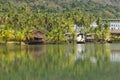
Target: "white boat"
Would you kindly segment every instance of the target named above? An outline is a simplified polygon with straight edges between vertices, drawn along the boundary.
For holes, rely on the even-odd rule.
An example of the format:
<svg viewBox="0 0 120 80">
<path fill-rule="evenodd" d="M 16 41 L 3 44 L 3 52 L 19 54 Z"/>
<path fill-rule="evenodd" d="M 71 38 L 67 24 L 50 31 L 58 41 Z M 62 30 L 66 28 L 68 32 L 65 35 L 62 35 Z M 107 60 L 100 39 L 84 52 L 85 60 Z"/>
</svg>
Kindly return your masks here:
<svg viewBox="0 0 120 80">
<path fill-rule="evenodd" d="M 78 34 L 76 39 L 77 41 L 77 43 L 85 43 L 85 36 L 82 34 Z"/>
</svg>

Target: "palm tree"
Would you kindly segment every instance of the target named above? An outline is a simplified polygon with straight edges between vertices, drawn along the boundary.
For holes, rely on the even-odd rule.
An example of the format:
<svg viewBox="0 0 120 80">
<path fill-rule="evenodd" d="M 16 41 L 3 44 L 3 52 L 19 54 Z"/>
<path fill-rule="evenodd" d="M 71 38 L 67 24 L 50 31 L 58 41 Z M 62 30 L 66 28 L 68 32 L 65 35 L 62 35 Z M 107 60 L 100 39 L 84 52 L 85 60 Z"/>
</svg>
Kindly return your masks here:
<svg viewBox="0 0 120 80">
<path fill-rule="evenodd" d="M 26 39 L 26 37 L 24 31 L 18 31 L 15 33 L 15 37 L 16 41 L 19 41 L 21 45 L 22 41 L 25 41 Z"/>
<path fill-rule="evenodd" d="M 14 30 L 8 27 L 9 28 L 5 28 L 1 30 L 1 33 L 2 37 L 1 35 L 2 39 L 6 42 L 4 43 L 7 44 L 7 41 L 13 39 L 14 37 Z"/>
</svg>

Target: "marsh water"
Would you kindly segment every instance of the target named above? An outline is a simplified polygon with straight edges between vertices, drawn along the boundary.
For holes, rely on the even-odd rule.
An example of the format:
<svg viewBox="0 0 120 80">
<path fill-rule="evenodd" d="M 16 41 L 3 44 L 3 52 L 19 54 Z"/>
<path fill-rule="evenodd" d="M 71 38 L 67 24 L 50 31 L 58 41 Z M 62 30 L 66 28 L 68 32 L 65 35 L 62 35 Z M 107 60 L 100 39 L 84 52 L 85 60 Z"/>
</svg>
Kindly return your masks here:
<svg viewBox="0 0 120 80">
<path fill-rule="evenodd" d="M 21 45 L 23 46 L 17 45 L 0 45 L 0 80 L 119 80 L 120 78 L 120 43 L 104 44 L 99 44 L 87 43 L 85 44 L 58 44 L 38 45 Z"/>
</svg>

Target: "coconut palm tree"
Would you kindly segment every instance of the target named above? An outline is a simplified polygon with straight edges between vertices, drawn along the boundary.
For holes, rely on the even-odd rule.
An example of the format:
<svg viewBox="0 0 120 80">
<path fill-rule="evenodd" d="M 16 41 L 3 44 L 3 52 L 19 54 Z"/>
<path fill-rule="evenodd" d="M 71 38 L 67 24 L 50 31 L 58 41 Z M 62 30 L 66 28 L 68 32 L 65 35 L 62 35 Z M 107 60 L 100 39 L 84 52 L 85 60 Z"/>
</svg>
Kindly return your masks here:
<svg viewBox="0 0 120 80">
<path fill-rule="evenodd" d="M 3 42 L 4 40 L 6 45 L 7 43 L 7 41 L 13 39 L 14 39 L 14 30 L 9 27 L 6 28 L 5 26 L 5 28 L 1 30 L 1 35 Z"/>
</svg>

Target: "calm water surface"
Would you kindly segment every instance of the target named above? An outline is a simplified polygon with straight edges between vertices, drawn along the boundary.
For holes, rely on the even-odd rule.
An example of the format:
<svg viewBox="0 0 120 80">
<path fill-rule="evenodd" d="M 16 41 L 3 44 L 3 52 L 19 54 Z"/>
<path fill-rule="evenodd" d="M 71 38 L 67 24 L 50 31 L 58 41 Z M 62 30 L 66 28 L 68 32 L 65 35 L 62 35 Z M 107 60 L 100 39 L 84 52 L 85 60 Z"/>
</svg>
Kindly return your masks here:
<svg viewBox="0 0 120 80">
<path fill-rule="evenodd" d="M 96 44 L 88 43 L 86 44 L 71 44 L 51 45 L 26 45 L 22 46 L 18 45 L 10 45 L 4 46 L 6 45 L 0 45 L 0 80 L 120 80 L 120 43 L 104 44 Z"/>
</svg>

